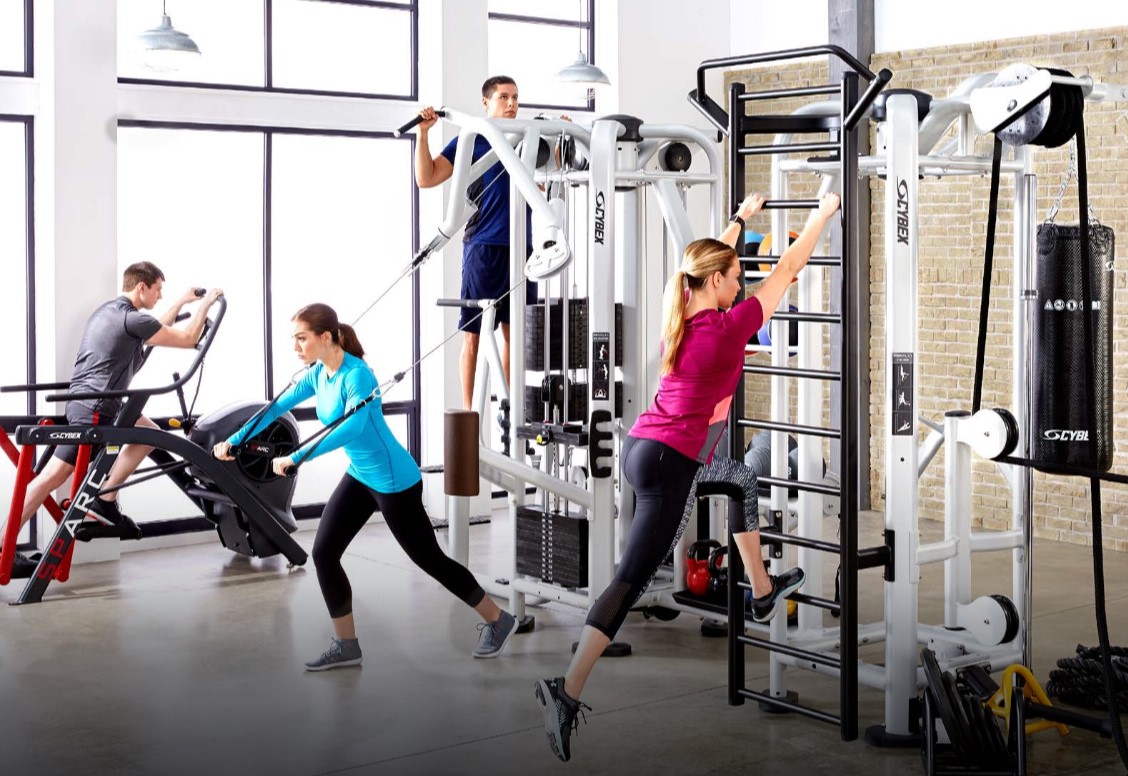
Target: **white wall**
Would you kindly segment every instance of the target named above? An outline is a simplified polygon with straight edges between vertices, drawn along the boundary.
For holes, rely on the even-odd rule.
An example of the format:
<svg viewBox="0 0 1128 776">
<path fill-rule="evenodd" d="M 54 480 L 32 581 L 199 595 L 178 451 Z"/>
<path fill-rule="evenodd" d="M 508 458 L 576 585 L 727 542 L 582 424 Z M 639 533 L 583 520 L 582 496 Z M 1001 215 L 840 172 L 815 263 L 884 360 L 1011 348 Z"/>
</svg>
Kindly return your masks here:
<svg viewBox="0 0 1128 776">
<path fill-rule="evenodd" d="M 984 2 L 980 0 L 950 0 L 936 5 L 900 0 L 875 0 L 875 52 L 893 51 L 1107 27 L 1128 25 L 1128 3 L 1105 0 L 1025 0 L 1021 2 Z"/>
<path fill-rule="evenodd" d="M 828 40 L 829 28 L 826 0 L 788 0 L 781 2 L 774 0 L 731 0 L 730 48 L 733 56 L 825 44 Z M 919 5 L 913 0 L 908 0 L 912 5 Z"/>
<path fill-rule="evenodd" d="M 948 0 L 942 3 L 927 3 L 920 0 L 874 0 L 875 32 L 875 51 L 879 52 L 930 47 L 1094 28 L 1128 25 L 1128 3 L 1105 0 L 1027 0 L 1023 2 L 985 2 L 981 0 Z M 785 49 L 826 43 L 828 38 L 827 0 L 731 0 L 730 46 L 734 55 Z"/>
</svg>

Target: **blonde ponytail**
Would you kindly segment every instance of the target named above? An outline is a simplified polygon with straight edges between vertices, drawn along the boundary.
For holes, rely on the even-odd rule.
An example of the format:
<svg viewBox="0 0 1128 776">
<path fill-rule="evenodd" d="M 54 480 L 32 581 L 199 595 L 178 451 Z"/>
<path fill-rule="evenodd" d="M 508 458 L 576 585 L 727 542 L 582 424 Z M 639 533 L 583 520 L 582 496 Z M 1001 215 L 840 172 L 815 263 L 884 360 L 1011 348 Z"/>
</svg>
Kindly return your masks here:
<svg viewBox="0 0 1128 776">
<path fill-rule="evenodd" d="M 664 311 L 662 334 L 664 349 L 661 361 L 660 375 L 666 375 L 672 371 L 678 350 L 684 335 L 684 319 L 687 292 L 686 273 L 680 268 L 668 282 L 665 290 Z"/>
<path fill-rule="evenodd" d="M 709 277 L 716 272 L 724 273 L 728 271 L 736 254 L 732 247 L 716 239 L 706 238 L 691 242 L 685 249 L 682 265 L 668 282 L 665 291 L 662 338 L 665 349 L 661 359 L 660 374 L 665 375 L 673 371 L 677 355 L 684 338 L 687 292 L 702 288 Z"/>
</svg>

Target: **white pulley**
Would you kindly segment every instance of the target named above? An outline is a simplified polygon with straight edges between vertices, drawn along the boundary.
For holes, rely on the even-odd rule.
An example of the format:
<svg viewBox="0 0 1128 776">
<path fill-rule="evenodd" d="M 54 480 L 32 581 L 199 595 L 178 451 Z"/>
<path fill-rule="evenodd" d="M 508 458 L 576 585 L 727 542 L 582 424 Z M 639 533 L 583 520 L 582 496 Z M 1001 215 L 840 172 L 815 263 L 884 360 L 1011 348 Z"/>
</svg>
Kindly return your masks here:
<svg viewBox="0 0 1128 776">
<path fill-rule="evenodd" d="M 554 222 L 548 223 L 541 215 L 538 209 L 534 208 L 532 214 L 533 251 L 527 260 L 525 266 L 526 277 L 535 281 L 547 279 L 559 273 L 571 263 L 572 253 L 564 235 L 565 203 L 561 198 L 548 199 L 548 204 L 554 215 Z"/>
<path fill-rule="evenodd" d="M 1011 414 L 1003 409 L 983 409 L 969 418 L 964 418 L 960 424 L 958 441 L 968 445 L 977 456 L 986 459 L 994 459 L 1014 451 L 1018 441 L 1018 427 Z"/>
<path fill-rule="evenodd" d="M 1024 63 L 1015 63 L 1003 69 L 989 85 L 974 90 L 970 96 L 970 104 L 975 124 L 981 133 L 997 132 L 1000 139 L 1010 145 L 1022 145 L 1030 142 L 1040 134 L 1049 120 L 1051 104 L 1049 98 L 1052 81 L 1050 72 Z M 1034 102 L 1039 102 L 1003 129 L 998 128 Z"/>
<path fill-rule="evenodd" d="M 980 596 L 969 603 L 958 605 L 957 618 L 958 625 L 967 630 L 975 640 L 984 645 L 993 646 L 1010 642 L 1017 636 L 1020 623 L 1016 607 L 1010 599 L 1000 594 L 988 596 Z"/>
</svg>

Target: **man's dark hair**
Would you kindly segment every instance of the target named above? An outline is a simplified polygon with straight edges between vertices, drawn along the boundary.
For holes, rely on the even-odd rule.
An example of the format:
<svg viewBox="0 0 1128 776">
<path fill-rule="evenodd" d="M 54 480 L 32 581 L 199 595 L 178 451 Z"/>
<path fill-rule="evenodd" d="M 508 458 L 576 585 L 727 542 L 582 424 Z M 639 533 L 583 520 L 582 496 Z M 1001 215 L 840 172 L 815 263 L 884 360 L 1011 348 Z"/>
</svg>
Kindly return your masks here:
<svg viewBox="0 0 1128 776">
<path fill-rule="evenodd" d="M 153 262 L 143 261 L 128 266 L 124 271 L 122 291 L 129 292 L 140 283 L 152 286 L 159 280 L 166 280 L 163 273 Z"/>
<path fill-rule="evenodd" d="M 515 80 L 505 75 L 498 75 L 489 78 L 483 83 L 482 90 L 482 97 L 488 100 L 499 86 L 506 84 L 512 84 L 516 86 Z"/>
</svg>

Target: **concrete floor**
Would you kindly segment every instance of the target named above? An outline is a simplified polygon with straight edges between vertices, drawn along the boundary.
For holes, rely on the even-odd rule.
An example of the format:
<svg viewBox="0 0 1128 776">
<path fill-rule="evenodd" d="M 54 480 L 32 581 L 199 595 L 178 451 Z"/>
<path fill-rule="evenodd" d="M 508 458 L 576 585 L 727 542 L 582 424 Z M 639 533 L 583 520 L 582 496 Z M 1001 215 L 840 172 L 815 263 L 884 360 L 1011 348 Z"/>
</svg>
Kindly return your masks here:
<svg viewBox="0 0 1128 776">
<path fill-rule="evenodd" d="M 309 675 L 300 664 L 325 648 L 330 631 L 312 566 L 289 572 L 279 559 L 246 560 L 212 544 L 130 554 L 119 562 L 76 567 L 69 584 L 52 586 L 50 603 L 0 609 L 0 774 L 455 774 L 626 773 L 923 774 L 918 750 L 887 750 L 840 740 L 836 728 L 804 717 L 766 715 L 750 703 L 738 708 L 726 705 L 725 640 L 702 638 L 698 618 L 686 614 L 666 623 L 632 614 L 619 636 L 634 646 L 634 656 L 600 663 L 583 697 L 594 708 L 573 738 L 573 760 L 562 764 L 549 751 L 532 688 L 535 678 L 563 674 L 584 613 L 559 605 L 535 609 L 536 631 L 515 637 L 500 660 L 471 660 L 477 617 L 409 563 L 382 524 L 363 530 L 345 560 L 355 589 L 357 623 L 366 661 L 364 667 Z M 1076 644 L 1096 644 L 1089 549 L 1040 541 L 1035 548 L 1035 674 L 1044 681 L 1054 660 L 1072 654 Z M 1063 739 L 1050 730 L 1031 736 L 1032 774 L 1123 773 L 1113 743 L 1079 729 Z M 471 529 L 471 557 L 501 570 L 507 529 L 505 517 Z M 792 671 L 802 701 L 836 712 L 837 685 L 832 679 Z M 1009 568 L 996 559 L 977 561 L 976 595 L 1009 588 Z M 1128 604 L 1128 564 L 1108 556 L 1109 610 L 1114 613 Z M 937 618 L 938 566 L 920 584 L 922 617 Z M 862 689 L 861 729 L 881 722 L 882 702 L 878 692 Z M 871 570 L 861 588 L 866 611 L 880 611 L 880 574 Z M 749 650 L 748 686 L 766 686 L 766 659 Z M 1122 615 L 1113 614 L 1112 644 L 1128 642 Z M 863 546 L 877 535 L 879 519 L 866 517 Z M 0 588 L 0 603 L 14 601 L 18 587 Z M 313 534 L 298 535 L 308 550 Z"/>
</svg>

